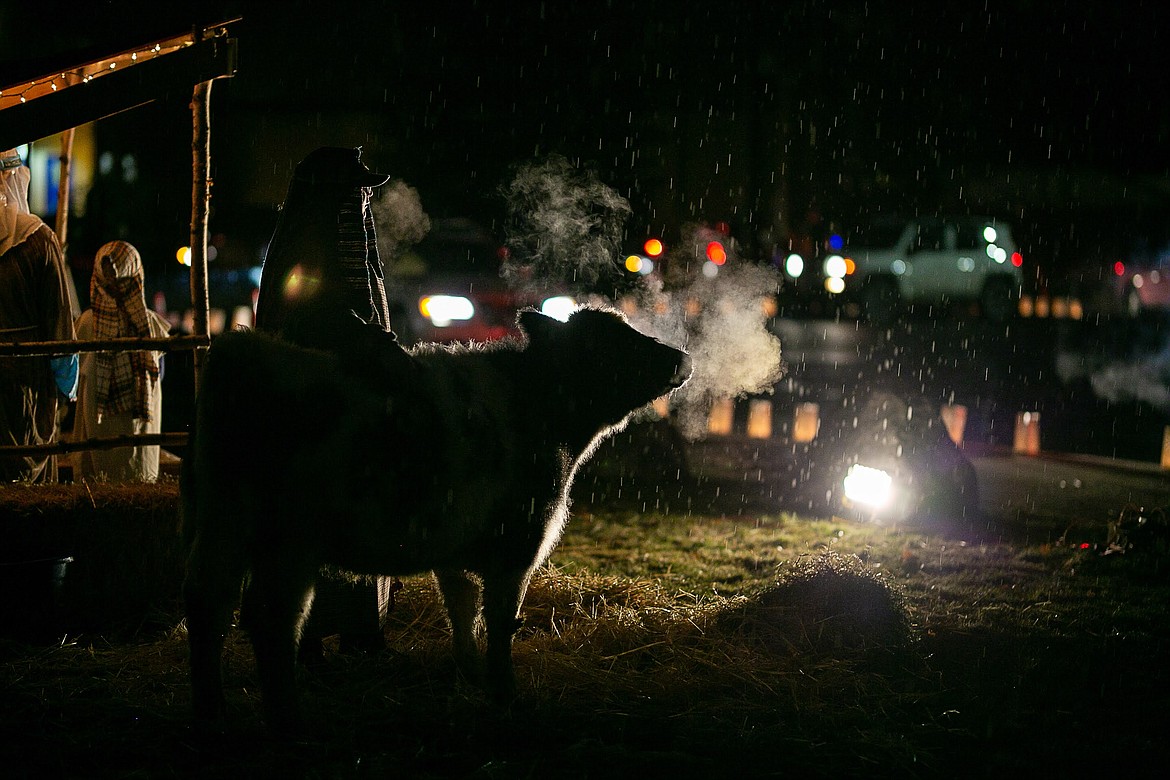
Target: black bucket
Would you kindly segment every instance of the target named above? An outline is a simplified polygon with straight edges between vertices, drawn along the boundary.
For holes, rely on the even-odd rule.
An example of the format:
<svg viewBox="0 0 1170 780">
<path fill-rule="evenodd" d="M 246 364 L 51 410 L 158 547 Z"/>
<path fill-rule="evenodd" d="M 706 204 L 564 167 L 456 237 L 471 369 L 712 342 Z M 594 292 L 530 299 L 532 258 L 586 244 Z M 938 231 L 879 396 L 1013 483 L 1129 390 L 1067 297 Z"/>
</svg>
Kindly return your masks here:
<svg viewBox="0 0 1170 780">
<path fill-rule="evenodd" d="M 73 557 L 56 557 L 14 562 L 0 562 L 0 636 L 32 642 L 43 642 L 56 640 L 64 629 L 62 596 L 68 565 L 73 561 Z"/>
</svg>

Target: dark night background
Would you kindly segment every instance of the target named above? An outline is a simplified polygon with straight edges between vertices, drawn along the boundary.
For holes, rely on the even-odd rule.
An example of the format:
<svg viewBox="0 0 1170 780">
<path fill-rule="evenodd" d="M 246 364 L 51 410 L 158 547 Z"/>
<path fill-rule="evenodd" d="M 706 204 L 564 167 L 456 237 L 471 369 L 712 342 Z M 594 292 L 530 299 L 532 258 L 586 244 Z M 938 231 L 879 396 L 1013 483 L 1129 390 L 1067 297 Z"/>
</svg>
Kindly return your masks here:
<svg viewBox="0 0 1170 780">
<path fill-rule="evenodd" d="M 1170 254 L 1170 109 L 1166 100 L 1169 5 L 1162 0 L 1045 0 L 909 3 L 896 0 L 631 0 L 414 2 L 187 0 L 0 0 L 0 84 L 14 73 L 50 73 L 102 41 L 103 49 L 237 17 L 238 75 L 214 83 L 212 95 L 212 307 L 220 305 L 215 274 L 258 264 L 296 162 L 319 145 L 362 146 L 367 165 L 415 187 L 430 217 L 472 216 L 501 230 L 507 210 L 502 190 L 517 167 L 558 154 L 593 172 L 630 202 L 629 249 L 650 233 L 673 237 L 690 222 L 724 222 L 758 260 L 810 232 L 848 229 L 875 213 L 982 214 L 1010 220 L 1033 285 L 1104 285 L 1113 263 L 1154 248 Z M 799 727 L 766 749 L 781 773 L 814 752 L 845 755 L 883 755 L 918 750 L 961 775 L 1040 767 L 1049 774 L 1150 766 L 1164 751 L 1165 588 L 1165 535 L 1153 558 L 1138 557 L 1123 590 L 1087 566 L 1080 577 L 1053 555 L 1073 527 L 1028 526 L 1033 516 L 1090 517 L 1077 503 L 1082 480 L 1056 482 L 1048 460 L 1015 457 L 1036 469 L 979 485 L 985 497 L 1018 490 L 1022 502 L 1009 506 L 1029 544 L 1004 566 L 982 545 L 945 542 L 929 570 L 946 575 L 916 607 L 933 665 L 912 710 L 895 704 L 919 691 L 877 670 L 880 692 L 792 655 L 803 684 L 828 693 L 840 679 L 844 715 L 826 714 L 820 696 L 802 710 L 796 686 L 770 688 L 767 706 Z M 792 421 L 791 405 L 810 399 L 822 404 L 818 439 L 800 450 L 785 438 L 775 493 L 822 490 L 871 391 L 891 386 L 966 406 L 968 444 L 1007 445 L 1018 411 L 1043 413 L 1045 452 L 1145 460 L 1151 482 L 1170 472 L 1153 470 L 1170 424 L 1168 316 L 1060 320 L 936 317 L 928 310 L 888 328 L 833 322 L 785 322 L 786 383 L 776 384 L 774 419 Z M 174 258 L 191 237 L 191 89 L 186 84 L 155 102 L 94 123 L 96 151 L 136 155 L 138 178 L 106 182 L 70 222 L 68 256 L 84 294 L 87 258 L 120 224 L 143 254 L 149 281 L 187 293 L 189 274 Z M 227 756 L 193 750 L 184 729 L 105 692 L 136 673 L 120 645 L 89 646 L 103 680 L 88 681 L 94 665 L 52 666 L 52 683 L 19 668 L 20 686 L 37 705 L 16 735 L 37 733 L 30 754 L 101 771 L 142 766 L 173 745 L 172 773 L 222 765 L 251 752 L 254 730 L 242 733 Z M 648 686 L 631 699 L 548 719 L 538 708 L 516 721 L 540 731 L 538 768 L 581 749 L 601 765 L 644 732 L 656 746 L 690 734 L 700 718 L 717 738 L 689 740 L 670 767 L 694 773 L 693 755 L 736 772 L 737 739 L 770 740 L 733 706 L 720 719 L 690 701 L 677 708 Z M 497 727 L 448 698 L 414 709 L 426 684 L 393 699 L 394 726 L 370 739 L 370 724 L 347 731 L 375 697 L 368 689 L 340 704 L 333 739 L 297 745 L 286 766 L 312 774 L 318 746 L 348 772 L 442 762 L 462 744 L 475 761 Z M 191 364 L 170 353 L 163 430 L 185 430 L 193 404 Z M 657 480 L 662 458 L 641 456 L 648 478 L 615 457 L 631 508 Z M 1121 465 L 1090 482 L 1112 501 L 1135 495 Z M 887 559 L 916 577 L 936 552 L 933 540 Z M 772 558 L 721 542 L 720 556 L 762 572 Z M 1115 365 L 1119 401 L 1098 394 L 1089 372 Z M 754 442 L 755 455 L 735 484 L 745 504 L 751 478 L 769 490 Z M 123 698 L 162 699 L 170 683 L 144 678 Z M 637 649 L 632 664 L 654 668 L 653 641 Z M 478 775 L 507 773 L 510 764 L 480 761 Z M 1054 370 L 1062 356 L 1078 369 L 1067 382 Z M 1152 406 L 1133 385 L 1149 386 L 1164 403 Z M 615 744 L 597 722 L 629 730 Z M 699 542 L 679 536 L 673 547 L 690 552 Z M 702 669 L 719 686 L 718 659 Z M 1059 508 L 1042 506 L 1059 484 Z M 517 754 L 532 750 L 530 730 Z"/>
<path fill-rule="evenodd" d="M 245 264 L 270 231 L 292 167 L 308 150 L 323 144 L 362 145 L 368 164 L 417 188 L 429 215 L 499 217 L 501 186 L 514 166 L 557 152 L 594 170 L 631 202 L 630 237 L 673 230 L 688 221 L 727 220 L 748 245 L 801 231 L 810 210 L 842 229 L 876 211 L 973 212 L 1012 218 L 1030 258 L 1052 272 L 1109 261 L 1146 237 L 1162 240 L 1170 192 L 1167 151 L 1170 115 L 1164 100 L 1165 11 L 1159 3 L 1034 2 L 912 6 L 900 3 L 796 2 L 529 2 L 411 3 L 329 2 L 156 4 L 120 1 L 65 11 L 51 3 L 9 8 L 0 13 L 0 49 L 8 64 L 36 60 L 178 21 L 238 16 L 239 74 L 213 87 L 213 229 L 246 248 L 221 260 Z M 143 161 L 136 191 L 115 196 L 136 223 L 146 255 L 167 258 L 185 241 L 189 216 L 189 93 L 184 92 L 97 123 L 99 148 L 136 151 Z M 102 241 L 95 226 L 80 225 L 75 249 Z"/>
</svg>

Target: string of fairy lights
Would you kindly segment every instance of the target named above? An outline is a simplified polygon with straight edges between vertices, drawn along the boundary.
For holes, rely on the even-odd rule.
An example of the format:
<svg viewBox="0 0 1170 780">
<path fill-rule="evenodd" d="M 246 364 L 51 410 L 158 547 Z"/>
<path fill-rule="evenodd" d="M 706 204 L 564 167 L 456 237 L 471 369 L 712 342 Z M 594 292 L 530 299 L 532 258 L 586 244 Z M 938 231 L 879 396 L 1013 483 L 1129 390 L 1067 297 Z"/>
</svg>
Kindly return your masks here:
<svg viewBox="0 0 1170 780">
<path fill-rule="evenodd" d="M 191 36 L 187 35 L 164 42 L 157 42 L 150 46 L 142 49 L 125 53 L 116 57 L 95 62 L 72 71 L 56 72 L 19 85 L 0 88 L 0 108 L 26 103 L 43 95 L 53 93 L 63 88 L 79 84 L 84 84 L 118 69 L 128 67 L 138 63 L 192 44 Z"/>
</svg>

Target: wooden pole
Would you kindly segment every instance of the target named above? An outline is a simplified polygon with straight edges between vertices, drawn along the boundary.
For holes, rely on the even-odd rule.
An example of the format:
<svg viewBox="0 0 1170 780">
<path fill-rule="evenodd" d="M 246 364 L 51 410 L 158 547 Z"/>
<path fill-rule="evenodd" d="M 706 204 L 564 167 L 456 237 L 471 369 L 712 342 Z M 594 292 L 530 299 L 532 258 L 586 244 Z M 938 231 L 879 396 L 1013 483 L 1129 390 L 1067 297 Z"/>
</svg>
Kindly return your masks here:
<svg viewBox="0 0 1170 780">
<path fill-rule="evenodd" d="M 192 156 L 193 164 L 191 230 L 190 228 L 191 272 L 190 284 L 195 336 L 207 336 L 210 305 L 207 282 L 207 261 L 208 217 L 211 183 L 209 175 L 210 159 L 210 93 L 212 81 L 205 81 L 195 86 L 191 104 L 193 123 Z M 195 389 L 198 390 L 205 349 L 196 349 L 193 354 Z"/>
<path fill-rule="evenodd" d="M 55 230 L 64 255 L 66 253 L 68 219 L 70 203 L 70 187 L 72 152 L 74 136 L 74 129 L 70 128 L 62 133 L 61 148 L 59 160 L 60 165 L 59 174 Z"/>
</svg>

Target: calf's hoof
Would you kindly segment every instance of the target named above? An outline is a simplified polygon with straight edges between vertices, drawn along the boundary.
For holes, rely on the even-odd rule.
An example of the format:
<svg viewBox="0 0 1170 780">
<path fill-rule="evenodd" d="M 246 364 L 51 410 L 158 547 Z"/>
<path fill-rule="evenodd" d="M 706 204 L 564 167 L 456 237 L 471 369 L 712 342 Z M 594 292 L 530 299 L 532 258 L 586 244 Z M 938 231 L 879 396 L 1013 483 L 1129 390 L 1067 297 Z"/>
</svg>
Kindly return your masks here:
<svg viewBox="0 0 1170 780">
<path fill-rule="evenodd" d="M 324 666 L 325 662 L 324 646 L 322 640 L 318 637 L 307 637 L 301 640 L 298 650 L 298 660 L 303 667 L 313 670 L 319 670 Z"/>
<path fill-rule="evenodd" d="M 304 734 L 304 725 L 298 708 L 281 708 L 278 712 L 277 708 L 266 708 L 264 722 L 271 733 L 282 738 L 296 738 Z"/>
<path fill-rule="evenodd" d="M 518 700 L 519 696 L 514 674 L 500 675 L 494 674 L 488 676 L 486 680 L 486 692 L 490 701 L 495 705 L 501 707 L 510 707 Z"/>
<path fill-rule="evenodd" d="M 213 725 L 222 722 L 226 715 L 226 699 L 221 691 L 211 694 L 203 694 L 196 691 L 193 696 L 193 715 L 196 725 L 201 728 L 205 725 Z"/>
</svg>

